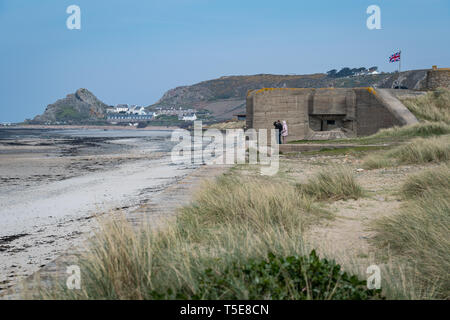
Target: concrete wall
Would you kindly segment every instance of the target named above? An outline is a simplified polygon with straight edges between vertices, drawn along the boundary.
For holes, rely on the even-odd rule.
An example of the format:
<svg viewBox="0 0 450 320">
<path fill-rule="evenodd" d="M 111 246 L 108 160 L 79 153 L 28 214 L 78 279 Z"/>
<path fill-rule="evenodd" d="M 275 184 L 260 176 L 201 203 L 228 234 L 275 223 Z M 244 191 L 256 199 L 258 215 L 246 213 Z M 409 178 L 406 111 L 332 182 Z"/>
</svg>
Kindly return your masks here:
<svg viewBox="0 0 450 320">
<path fill-rule="evenodd" d="M 303 137 L 308 133 L 309 127 L 309 117 L 308 113 L 310 100 L 315 89 L 264 89 L 248 93 L 247 102 L 247 127 L 258 129 L 274 129 L 273 122 L 280 120 L 286 120 L 289 127 L 289 136 L 296 137 Z"/>
<path fill-rule="evenodd" d="M 375 91 L 371 92 L 365 88 L 354 89 L 356 96 L 356 136 L 364 136 L 376 133 L 379 129 L 391 127 L 397 125 L 402 125 L 380 100 L 376 95 Z"/>
<path fill-rule="evenodd" d="M 347 93 L 351 91 L 346 89 L 342 90 L 319 89 L 319 91 L 314 93 L 312 97 L 313 103 L 312 108 L 308 111 L 312 115 L 345 115 L 347 112 L 347 100 L 346 102 Z"/>
<path fill-rule="evenodd" d="M 439 87 L 441 87 L 450 88 L 450 68 L 433 68 L 427 72 L 427 79 L 426 86 L 428 90 L 433 90 Z"/>
<path fill-rule="evenodd" d="M 396 125 L 410 124 L 418 121 L 395 97 L 380 89 L 378 93 L 373 88 L 326 88 L 322 89 L 298 88 L 268 88 L 250 91 L 247 96 L 247 127 L 258 129 L 273 129 L 273 122 L 277 120 L 287 120 L 289 131 L 288 141 L 304 139 L 320 129 L 325 131 L 339 128 L 350 135 L 370 135 L 382 128 L 387 128 Z"/>
</svg>

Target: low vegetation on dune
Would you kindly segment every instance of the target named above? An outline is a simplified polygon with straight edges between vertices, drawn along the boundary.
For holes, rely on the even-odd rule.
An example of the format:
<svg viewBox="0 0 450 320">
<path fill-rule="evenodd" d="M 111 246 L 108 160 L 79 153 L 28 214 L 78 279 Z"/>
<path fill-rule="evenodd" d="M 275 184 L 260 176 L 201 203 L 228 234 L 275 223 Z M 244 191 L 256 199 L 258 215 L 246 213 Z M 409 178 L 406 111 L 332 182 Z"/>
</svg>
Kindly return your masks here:
<svg viewBox="0 0 450 320">
<path fill-rule="evenodd" d="M 420 138 L 414 140 L 410 143 L 401 146 L 393 150 L 389 154 L 390 157 L 398 159 L 400 163 L 410 164 L 417 163 L 439 162 L 450 160 L 450 136 L 442 136 L 444 137 L 430 138 L 426 139 Z"/>
<path fill-rule="evenodd" d="M 354 199 L 360 198 L 364 193 L 363 189 L 357 182 L 352 171 L 348 168 L 341 166 L 333 166 L 321 171 L 314 176 L 307 182 L 302 184 L 298 184 L 297 187 L 301 193 L 318 200 L 331 200 Z"/>
<path fill-rule="evenodd" d="M 450 191 L 449 187 L 450 171 L 448 166 L 444 165 L 410 177 L 403 186 L 402 194 L 408 200 L 401 212 L 378 220 L 372 228 L 376 233 L 374 240 L 375 244 L 384 250 L 388 250 L 407 265 L 416 271 L 419 280 L 424 288 L 433 287 L 435 292 L 434 296 L 438 298 L 450 299 L 450 278 L 448 272 L 450 268 Z"/>
<path fill-rule="evenodd" d="M 302 234 L 305 229 L 323 219 L 331 217 L 329 213 L 317 207 L 311 199 L 300 193 L 292 184 L 270 181 L 263 177 L 254 178 L 225 175 L 212 182 L 208 183 L 191 205 L 183 208 L 175 220 L 157 230 L 146 227 L 135 230 L 124 220 L 114 220 L 103 224 L 103 229 L 94 237 L 87 253 L 82 255 L 80 263 L 83 273 L 83 285 L 80 291 L 60 289 L 43 293 L 44 297 L 95 299 L 293 299 L 369 299 L 382 298 L 379 290 L 370 290 L 365 287 L 365 282 L 354 275 L 346 273 L 333 261 L 319 258 L 314 252 L 306 253 L 302 241 Z"/>
<path fill-rule="evenodd" d="M 388 158 L 383 154 L 377 153 L 373 154 L 370 154 L 364 158 L 362 167 L 365 169 L 369 169 L 369 170 L 373 169 L 377 169 L 389 167 L 393 165 L 393 163 L 392 159 Z"/>
<path fill-rule="evenodd" d="M 434 168 L 430 169 L 423 172 L 419 174 L 413 175 L 407 178 L 406 182 L 403 184 L 401 192 L 403 197 L 406 199 L 413 199 L 422 195 L 429 191 L 430 192 L 444 190 L 450 190 L 450 163 L 446 163 Z"/>
<path fill-rule="evenodd" d="M 436 121 L 437 122 L 441 121 L 450 124 L 450 89 L 443 88 L 439 88 L 422 96 L 412 98 L 408 98 L 402 99 L 403 104 L 420 120 Z"/>
<path fill-rule="evenodd" d="M 361 138 L 361 140 L 367 140 L 383 138 L 391 138 L 389 137 L 398 138 L 427 137 L 450 134 L 450 124 L 443 122 L 422 122 L 416 124 L 398 127 L 398 126 L 390 128 L 382 129 L 378 132 L 373 135 L 366 137 Z"/>
<path fill-rule="evenodd" d="M 364 168 L 368 169 L 372 169 L 405 164 L 421 164 L 433 162 L 438 163 L 448 161 L 450 160 L 450 135 L 445 135 L 440 137 L 418 138 L 414 139 L 410 142 L 380 153 L 374 153 L 369 155 L 364 159 L 363 164 Z"/>
<path fill-rule="evenodd" d="M 422 138 L 450 134 L 450 124 L 442 121 L 440 122 L 432 122 L 427 121 L 405 126 L 395 126 L 391 128 L 382 129 L 373 135 L 349 139 L 341 139 L 333 140 L 333 143 L 340 144 L 349 144 L 362 145 L 375 144 L 396 143 L 406 141 L 418 137 L 424 137 Z M 288 142 L 295 144 L 305 144 L 312 143 L 317 144 L 324 143 L 329 144 L 330 140 L 299 140 Z"/>
<path fill-rule="evenodd" d="M 360 279 L 356 276 L 341 270 L 341 266 L 332 260 L 320 259 L 314 250 L 308 255 L 304 256 L 295 255 L 286 257 L 280 256 L 269 253 L 267 259 L 252 259 L 244 265 L 239 266 L 235 264 L 226 268 L 223 273 L 215 273 L 210 269 L 206 270 L 205 274 L 202 278 L 201 284 L 204 291 L 215 293 L 211 297 L 215 299 L 235 299 L 236 278 L 241 279 L 247 293 L 246 298 L 253 300 L 265 299 L 326 300 L 355 300 L 384 299 L 380 290 L 367 290 L 366 281 Z"/>
</svg>

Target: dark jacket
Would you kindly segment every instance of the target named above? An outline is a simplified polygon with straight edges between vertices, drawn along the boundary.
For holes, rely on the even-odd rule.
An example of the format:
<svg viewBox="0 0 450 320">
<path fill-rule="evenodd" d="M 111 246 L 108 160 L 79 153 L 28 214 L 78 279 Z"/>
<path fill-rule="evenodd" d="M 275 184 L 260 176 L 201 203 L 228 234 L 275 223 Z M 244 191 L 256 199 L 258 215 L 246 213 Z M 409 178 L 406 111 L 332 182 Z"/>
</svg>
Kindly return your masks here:
<svg viewBox="0 0 450 320">
<path fill-rule="evenodd" d="M 274 122 L 275 129 L 277 129 L 281 132 L 283 128 L 282 124 L 279 122 Z"/>
</svg>

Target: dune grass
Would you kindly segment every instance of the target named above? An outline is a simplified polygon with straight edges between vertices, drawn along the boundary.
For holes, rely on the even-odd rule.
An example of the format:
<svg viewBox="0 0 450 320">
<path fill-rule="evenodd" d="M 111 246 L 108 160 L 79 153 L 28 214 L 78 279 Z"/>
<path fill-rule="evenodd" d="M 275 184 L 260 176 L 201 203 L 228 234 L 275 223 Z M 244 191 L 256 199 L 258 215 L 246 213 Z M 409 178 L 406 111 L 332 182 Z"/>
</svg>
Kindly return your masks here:
<svg viewBox="0 0 450 320">
<path fill-rule="evenodd" d="M 436 122 L 425 121 L 416 124 L 404 126 L 395 126 L 391 128 L 381 129 L 373 135 L 348 139 L 324 140 L 299 140 L 287 142 L 290 144 L 351 144 L 362 145 L 388 143 L 402 141 L 406 141 L 413 138 L 420 137 L 429 137 L 450 134 L 450 124 L 442 121 Z"/>
<path fill-rule="evenodd" d="M 382 138 L 403 138 L 426 137 L 437 136 L 441 135 L 450 134 L 450 124 L 440 121 L 442 122 L 423 122 L 411 125 L 403 126 L 399 127 L 395 126 L 391 128 L 382 129 L 378 132 L 370 136 L 366 137 L 361 137 L 361 140 L 374 140 Z"/>
<path fill-rule="evenodd" d="M 370 170 L 373 169 L 378 169 L 383 168 L 390 167 L 394 165 L 394 163 L 393 159 L 388 158 L 385 154 L 380 153 L 376 153 L 374 154 L 370 154 L 366 156 L 363 160 L 362 168 Z"/>
<path fill-rule="evenodd" d="M 450 136 L 444 136 L 440 137 L 435 137 L 426 139 L 422 138 L 418 138 L 407 144 L 397 147 L 388 153 L 389 157 L 397 159 L 400 164 L 428 163 L 429 162 L 441 162 L 450 160 Z"/>
<path fill-rule="evenodd" d="M 423 175 L 416 178 L 416 182 L 422 180 L 423 184 L 420 188 L 414 187 L 414 193 L 417 194 L 417 189 L 420 189 L 419 196 L 410 200 L 400 213 L 378 220 L 373 227 L 376 234 L 373 240 L 376 245 L 384 250 L 388 250 L 400 261 L 414 269 L 417 277 L 418 285 L 424 287 L 435 287 L 435 298 L 450 299 L 450 277 L 448 271 L 450 267 L 450 190 L 445 186 L 431 190 L 427 187 L 429 183 L 428 178 Z M 404 186 L 404 190 L 410 190 L 410 186 Z"/>
<path fill-rule="evenodd" d="M 450 124 L 450 89 L 438 88 L 436 91 L 429 92 L 425 95 L 417 97 L 401 99 L 402 103 L 420 120 L 436 121 L 437 122 L 441 121 Z"/>
<path fill-rule="evenodd" d="M 176 220 L 157 230 L 146 227 L 135 230 L 124 220 L 114 220 L 103 224 L 103 229 L 94 237 L 87 253 L 83 254 L 80 261 L 83 278 L 81 291 L 60 289 L 43 294 L 48 298 L 117 299 L 222 299 L 274 298 L 293 299 L 299 298 L 320 299 L 346 297 L 359 299 L 373 297 L 358 278 L 351 275 L 344 275 L 335 264 L 329 261 L 320 261 L 305 252 L 302 241 L 302 234 L 306 228 L 324 219 L 331 218 L 331 214 L 317 207 L 312 199 L 299 192 L 293 184 L 273 181 L 265 178 L 222 176 L 214 182 L 208 183 L 192 204 L 182 209 Z M 266 274 L 259 278 L 261 264 L 284 266 L 288 261 L 291 276 L 281 277 L 280 273 Z M 265 276 L 271 284 L 268 288 L 278 288 L 273 292 L 254 283 Z M 309 278 L 309 274 L 317 274 L 308 268 L 324 268 L 321 277 Z M 304 263 L 305 271 L 293 276 L 293 270 Z M 331 291 L 317 290 L 316 285 L 326 288 L 329 283 Z M 334 271 L 328 275 L 325 271 L 329 268 Z M 254 270 L 246 275 L 244 270 Z"/>
<path fill-rule="evenodd" d="M 439 166 L 409 177 L 407 179 L 403 185 L 401 191 L 402 196 L 406 199 L 414 199 L 417 197 L 421 196 L 427 192 L 439 191 L 443 189 L 450 190 L 450 164 L 446 163 Z"/>
<path fill-rule="evenodd" d="M 448 135 L 438 137 L 422 138 L 417 138 L 408 143 L 396 147 L 390 150 L 380 153 L 374 153 L 367 156 L 363 161 L 363 167 L 367 169 L 373 169 L 398 165 L 407 164 L 421 164 L 433 162 L 438 163 L 448 161 L 450 160 L 450 136 Z"/>
<path fill-rule="evenodd" d="M 303 194 L 318 200 L 331 200 L 356 199 L 360 198 L 364 193 L 363 188 L 356 182 L 354 175 L 350 169 L 342 166 L 333 166 L 326 168 L 322 171 L 319 172 L 305 183 L 303 184 L 298 184 L 297 187 L 300 191 Z"/>
</svg>

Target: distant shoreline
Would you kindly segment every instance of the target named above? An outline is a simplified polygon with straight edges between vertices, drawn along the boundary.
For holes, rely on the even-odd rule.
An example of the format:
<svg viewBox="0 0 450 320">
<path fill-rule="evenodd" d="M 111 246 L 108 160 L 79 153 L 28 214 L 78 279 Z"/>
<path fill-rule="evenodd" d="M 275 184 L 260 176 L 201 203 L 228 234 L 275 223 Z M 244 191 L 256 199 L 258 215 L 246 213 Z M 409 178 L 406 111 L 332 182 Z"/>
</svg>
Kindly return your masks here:
<svg viewBox="0 0 450 320">
<path fill-rule="evenodd" d="M 180 128 L 176 126 L 148 126 L 144 128 L 138 128 L 131 126 L 125 126 L 103 125 L 15 125 L 13 126 L 5 126 L 0 128 L 7 129 L 49 129 L 72 130 L 88 129 L 119 130 L 136 130 L 140 131 L 161 130 L 174 130 Z"/>
</svg>

